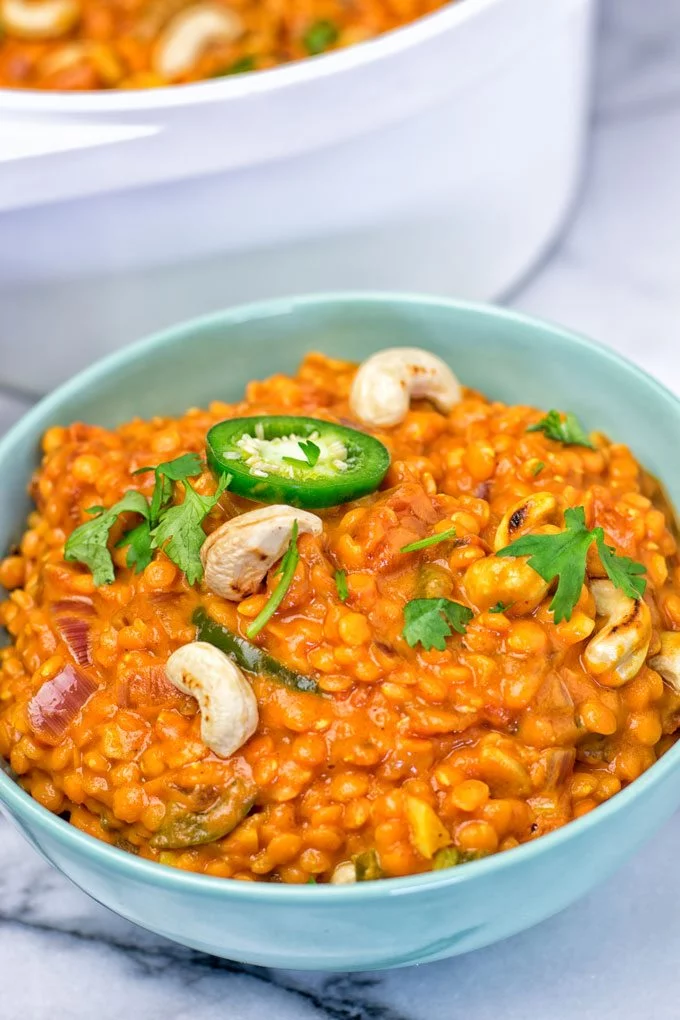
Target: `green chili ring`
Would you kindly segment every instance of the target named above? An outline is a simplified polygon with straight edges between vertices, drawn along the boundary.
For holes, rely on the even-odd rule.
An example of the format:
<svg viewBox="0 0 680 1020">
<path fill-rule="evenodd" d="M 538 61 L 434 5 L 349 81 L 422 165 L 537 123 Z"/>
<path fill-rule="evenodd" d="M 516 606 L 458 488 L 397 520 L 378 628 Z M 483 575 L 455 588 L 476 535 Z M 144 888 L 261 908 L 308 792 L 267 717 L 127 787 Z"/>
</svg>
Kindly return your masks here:
<svg viewBox="0 0 680 1020">
<path fill-rule="evenodd" d="M 230 492 L 263 503 L 280 503 L 302 508 L 323 508 L 349 502 L 377 490 L 389 468 L 390 456 L 386 447 L 377 439 L 363 432 L 324 420 L 294 416 L 254 416 L 223 421 L 209 430 L 207 437 L 207 458 L 212 471 L 219 476 L 227 472 L 231 475 Z"/>
</svg>

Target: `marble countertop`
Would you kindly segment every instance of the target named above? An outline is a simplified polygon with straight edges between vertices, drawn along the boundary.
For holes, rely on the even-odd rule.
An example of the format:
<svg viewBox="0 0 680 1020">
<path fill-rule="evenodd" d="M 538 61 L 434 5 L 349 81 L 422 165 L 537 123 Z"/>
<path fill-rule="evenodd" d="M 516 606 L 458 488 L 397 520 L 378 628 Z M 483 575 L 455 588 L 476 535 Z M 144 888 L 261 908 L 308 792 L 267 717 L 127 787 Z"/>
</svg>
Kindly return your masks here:
<svg viewBox="0 0 680 1020">
<path fill-rule="evenodd" d="M 466 957 L 386 974 L 334 975 L 278 972 L 240 966 L 181 948 L 122 921 L 86 897 L 42 861 L 5 821 L 0 821 L 0 1017 L 27 1020 L 121 1020 L 131 1016 L 152 1020 L 263 1020 L 458 1020 L 531 1020 L 636 1020 L 640 1017 L 674 1020 L 680 1015 L 677 949 L 680 944 L 680 914 L 673 908 L 680 895 L 676 849 L 680 842 L 680 815 L 615 877 L 576 905 L 533 930 Z M 510 305 L 583 331 L 622 351 L 680 392 L 680 6 L 668 0 L 603 0 L 590 156 L 582 191 L 567 230 L 542 266 L 508 299 Z M 0 431 L 18 417 L 31 400 L 30 387 L 0 383 Z"/>
</svg>

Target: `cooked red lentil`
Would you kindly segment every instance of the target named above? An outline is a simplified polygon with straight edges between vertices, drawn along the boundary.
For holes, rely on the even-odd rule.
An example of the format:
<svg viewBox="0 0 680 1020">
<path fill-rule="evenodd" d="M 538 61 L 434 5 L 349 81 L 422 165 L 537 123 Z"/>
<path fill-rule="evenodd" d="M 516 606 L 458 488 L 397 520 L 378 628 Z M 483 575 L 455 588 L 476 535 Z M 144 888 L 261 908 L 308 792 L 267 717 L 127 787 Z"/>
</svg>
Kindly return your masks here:
<svg viewBox="0 0 680 1020">
<path fill-rule="evenodd" d="M 58 90 L 86 90 L 157 87 L 264 69 L 365 41 L 435 11 L 449 0 L 304 0 L 273 2 L 269 0 L 0 0 L 0 87 Z"/>
<path fill-rule="evenodd" d="M 415 398 L 400 424 L 369 429 L 389 450 L 392 462 L 379 490 L 351 503 L 313 511 L 323 526 L 314 534 L 300 521 L 299 537 L 252 595 L 222 598 L 203 579 L 192 584 L 165 551 L 156 551 L 139 574 L 126 564 L 128 551 L 114 544 L 141 517 L 122 512 L 109 535 L 116 578 L 99 586 L 83 563 L 65 559 L 64 543 L 93 505 L 109 508 L 131 488 L 151 497 L 155 476 L 134 471 L 193 452 L 204 455 L 207 430 L 222 420 L 251 415 L 302 415 L 361 427 L 347 399 L 357 366 L 312 353 L 296 374 L 250 383 L 243 403 L 188 410 L 183 417 L 133 421 L 114 430 L 83 424 L 51 428 L 43 438 L 43 459 L 30 487 L 36 506 L 20 545 L 0 566 L 0 582 L 11 591 L 0 615 L 14 642 L 0 653 L 0 749 L 31 796 L 85 832 L 138 855 L 191 871 L 237 879 L 294 883 L 415 874 L 514 847 L 590 812 L 650 767 L 675 739 L 680 703 L 662 646 L 680 630 L 680 565 L 671 517 L 658 486 L 621 444 L 584 436 L 574 421 L 553 414 L 552 426 L 529 406 L 507 406 L 466 390 L 447 413 Z M 196 640 L 195 610 L 209 618 L 317 687 L 303 692 L 272 671 L 240 674 L 254 694 L 254 729 L 236 752 L 218 754 L 203 742 L 210 708 L 170 682 L 164 668 L 172 653 Z M 607 577 L 604 560 L 624 587 L 604 546 L 586 537 L 587 571 L 560 623 L 552 585 L 520 556 L 496 554 L 511 538 L 563 539 L 566 525 L 583 537 L 587 529 L 602 528 L 618 565 L 636 583 L 646 567 L 644 601 L 630 597 L 612 632 L 597 585 L 627 598 Z M 258 506 L 227 488 L 204 521 L 207 534 Z M 250 640 L 247 633 L 287 571 L 292 578 L 277 609 Z M 191 484 L 201 496 L 216 492 L 215 474 L 204 464 Z M 431 614 L 416 635 L 404 624 L 415 599 Z M 598 660 L 592 643 L 599 637 L 613 654 Z M 75 713 L 68 695 L 80 688 Z M 582 506 L 585 525 L 573 517 Z"/>
</svg>

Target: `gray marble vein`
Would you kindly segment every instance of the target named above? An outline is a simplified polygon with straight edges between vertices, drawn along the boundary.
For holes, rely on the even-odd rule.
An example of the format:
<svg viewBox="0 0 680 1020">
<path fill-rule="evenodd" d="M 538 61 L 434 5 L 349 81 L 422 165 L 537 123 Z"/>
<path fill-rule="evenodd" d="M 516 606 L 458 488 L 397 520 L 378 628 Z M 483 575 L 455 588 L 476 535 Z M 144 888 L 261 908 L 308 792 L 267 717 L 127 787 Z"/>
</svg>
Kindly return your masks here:
<svg viewBox="0 0 680 1020">
<path fill-rule="evenodd" d="M 676 1020 L 680 1016 L 677 948 L 680 943 L 680 873 L 677 868 L 680 816 L 676 816 L 618 875 L 576 905 L 533 930 L 466 957 L 382 975 L 336 975 L 289 973 L 244 967 L 184 949 L 129 924 L 90 900 L 44 863 L 6 822 L 0 822 L 0 1020 L 265 1020 L 532 1020 L 639 1020 Z M 587 332 L 630 356 L 680 392 L 680 5 L 674 0 L 603 0 L 591 153 L 581 194 L 568 230 L 539 271 L 510 300 L 514 306 Z M 56 320 L 40 364 L 5 332 L 0 340 L 0 432 L 4 431 L 29 403 L 30 395 L 56 382 L 69 358 L 67 325 Z M 3 291 L 0 280 L 0 306 L 4 316 L 31 305 L 22 321 L 44 329 L 31 294 Z M 2 379 L 21 388 L 3 390 Z"/>
</svg>

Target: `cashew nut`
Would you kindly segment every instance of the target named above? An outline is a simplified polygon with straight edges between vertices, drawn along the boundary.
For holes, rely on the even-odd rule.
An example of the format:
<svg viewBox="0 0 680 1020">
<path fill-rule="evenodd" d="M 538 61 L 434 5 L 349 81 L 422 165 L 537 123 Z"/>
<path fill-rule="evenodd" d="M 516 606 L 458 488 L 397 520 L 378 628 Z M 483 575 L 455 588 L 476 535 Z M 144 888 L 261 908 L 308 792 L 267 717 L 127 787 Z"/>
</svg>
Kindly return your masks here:
<svg viewBox="0 0 680 1020">
<path fill-rule="evenodd" d="M 0 22 L 8 34 L 21 38 L 33 40 L 57 38 L 69 32 L 79 20 L 81 13 L 80 3 L 76 0 L 0 0 Z"/>
<path fill-rule="evenodd" d="M 330 884 L 350 884 L 357 882 L 355 864 L 351 861 L 343 861 L 336 866 L 330 878 Z"/>
<path fill-rule="evenodd" d="M 460 384 L 449 368 L 441 359 L 426 351 L 416 348 L 394 348 L 381 351 L 371 356 L 359 366 L 352 385 L 349 401 L 353 413 L 364 423 L 374 427 L 391 426 L 402 422 L 408 413 L 411 397 L 430 399 L 441 412 L 446 413 L 461 400 L 462 394 Z"/>
<path fill-rule="evenodd" d="M 242 19 L 232 10 L 207 0 L 181 11 L 172 19 L 162 33 L 154 49 L 152 60 L 154 70 L 168 80 L 176 79 L 191 70 L 207 47 L 214 44 L 227 44 L 236 41 L 244 31 Z"/>
<path fill-rule="evenodd" d="M 662 632 L 660 636 L 661 647 L 660 652 L 649 660 L 649 666 L 658 672 L 676 693 L 680 695 L 680 632 Z"/>
<path fill-rule="evenodd" d="M 531 531 L 547 520 L 556 509 L 557 501 L 551 493 L 541 492 L 523 498 L 507 511 L 500 523 L 496 531 L 493 549 L 497 552 L 510 544 L 514 540 Z"/>
<path fill-rule="evenodd" d="M 551 586 L 521 558 L 499 558 L 491 556 L 473 562 L 466 572 L 464 579 L 464 588 L 469 601 L 480 611 L 488 610 L 500 601 L 508 606 L 508 614 L 514 616 L 530 612 L 538 606 Z"/>
<path fill-rule="evenodd" d="M 643 600 L 629 598 L 609 580 L 593 580 L 590 586 L 598 615 L 607 617 L 607 623 L 588 643 L 583 656 L 587 670 L 605 685 L 611 687 L 619 687 L 634 677 L 645 662 L 652 635 L 651 612 Z"/>
<path fill-rule="evenodd" d="M 206 585 L 215 593 L 232 601 L 239 601 L 256 591 L 269 569 L 283 554 L 290 540 L 293 525 L 297 520 L 299 532 L 317 535 L 324 529 L 321 519 L 314 514 L 285 505 L 270 505 L 238 516 L 226 522 L 208 536 L 201 549 L 201 555 Z"/>
<path fill-rule="evenodd" d="M 179 690 L 196 698 L 201 715 L 201 737 L 206 746 L 222 757 L 230 757 L 254 734 L 258 724 L 258 710 L 256 698 L 250 685 L 240 670 L 225 653 L 207 642 L 193 642 L 181 647 L 171 654 L 166 663 L 166 674 L 171 683 Z"/>
</svg>

